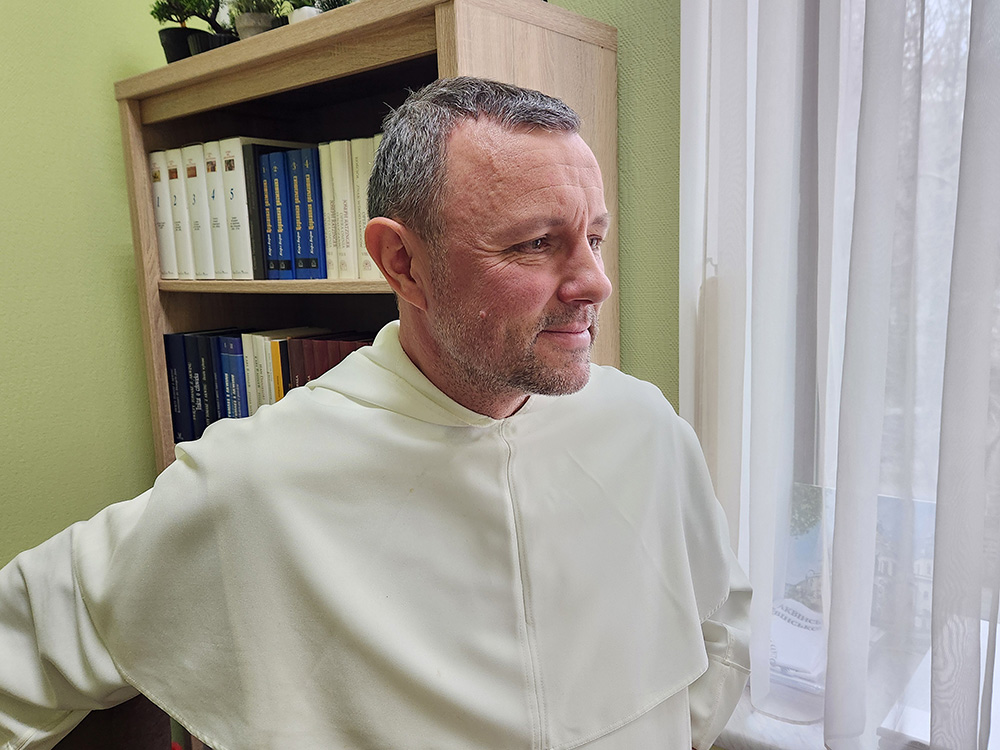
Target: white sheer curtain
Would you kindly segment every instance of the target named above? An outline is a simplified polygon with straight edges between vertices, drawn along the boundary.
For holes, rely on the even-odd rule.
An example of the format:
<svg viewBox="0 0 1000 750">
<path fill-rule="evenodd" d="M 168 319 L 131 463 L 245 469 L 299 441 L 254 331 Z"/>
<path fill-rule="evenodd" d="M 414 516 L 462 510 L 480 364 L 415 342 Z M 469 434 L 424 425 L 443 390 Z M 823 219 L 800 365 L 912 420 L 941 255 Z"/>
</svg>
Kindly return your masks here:
<svg viewBox="0 0 1000 750">
<path fill-rule="evenodd" d="M 989 744 L 998 597 L 1000 533 L 1000 0 L 682 0 L 681 376 L 679 409 L 701 436 L 718 494 L 730 518 L 734 542 L 755 586 L 750 696 L 720 743 L 722 747 L 867 748 L 927 747 L 958 750 L 1000 746 L 1000 730 Z"/>
</svg>

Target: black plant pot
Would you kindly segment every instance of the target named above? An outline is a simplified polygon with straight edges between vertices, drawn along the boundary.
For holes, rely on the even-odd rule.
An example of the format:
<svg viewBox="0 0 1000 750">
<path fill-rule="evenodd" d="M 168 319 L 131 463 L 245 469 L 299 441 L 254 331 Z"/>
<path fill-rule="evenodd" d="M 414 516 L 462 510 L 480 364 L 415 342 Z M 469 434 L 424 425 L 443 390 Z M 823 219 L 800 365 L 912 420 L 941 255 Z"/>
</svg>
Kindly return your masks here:
<svg viewBox="0 0 1000 750">
<path fill-rule="evenodd" d="M 192 29 L 184 27 L 169 27 L 159 30 L 159 37 L 168 63 L 189 57 L 191 54 L 188 39 L 192 34 L 205 33 L 197 29 Z"/>
<path fill-rule="evenodd" d="M 221 34 L 205 33 L 194 34 L 188 37 L 188 43 L 191 56 L 192 55 L 198 54 L 239 40 L 235 34 L 225 33 Z"/>
</svg>

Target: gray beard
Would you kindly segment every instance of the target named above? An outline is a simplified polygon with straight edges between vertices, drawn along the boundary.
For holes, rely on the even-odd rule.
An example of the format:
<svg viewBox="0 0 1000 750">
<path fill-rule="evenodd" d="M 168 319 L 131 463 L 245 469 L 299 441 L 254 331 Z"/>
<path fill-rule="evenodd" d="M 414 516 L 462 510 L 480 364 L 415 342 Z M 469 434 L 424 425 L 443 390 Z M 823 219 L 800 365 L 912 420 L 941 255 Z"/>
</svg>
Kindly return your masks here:
<svg viewBox="0 0 1000 750">
<path fill-rule="evenodd" d="M 589 380 L 589 361 L 598 330 L 597 309 L 589 308 L 587 312 L 588 323 L 593 335 L 584 362 L 572 363 L 566 367 L 554 367 L 539 360 L 533 349 L 534 338 L 519 358 L 512 356 L 514 348 L 480 357 L 474 355 L 482 350 L 482 344 L 471 333 L 473 328 L 453 319 L 439 322 L 436 328 L 438 343 L 460 371 L 456 374 L 468 385 L 484 393 L 499 396 L 515 393 L 546 395 L 564 395 L 576 392 L 583 388 Z M 561 326 L 580 319 L 579 312 L 575 311 L 560 315 L 549 315 L 541 320 L 535 335 L 548 328 Z"/>
</svg>

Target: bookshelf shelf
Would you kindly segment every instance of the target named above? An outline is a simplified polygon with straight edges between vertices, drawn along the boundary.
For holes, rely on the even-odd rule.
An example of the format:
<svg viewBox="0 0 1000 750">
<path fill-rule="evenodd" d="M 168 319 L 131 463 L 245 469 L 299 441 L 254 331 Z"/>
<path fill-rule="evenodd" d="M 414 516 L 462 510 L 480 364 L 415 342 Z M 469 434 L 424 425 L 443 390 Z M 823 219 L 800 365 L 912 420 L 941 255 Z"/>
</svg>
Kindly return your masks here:
<svg viewBox="0 0 1000 750">
<path fill-rule="evenodd" d="M 245 280 L 201 280 L 197 281 L 181 280 L 159 280 L 158 287 L 161 292 L 178 292 L 212 294 L 392 294 L 387 282 L 380 280 L 338 280 Z"/>
<path fill-rule="evenodd" d="M 396 316 L 395 299 L 383 281 L 167 281 L 160 278 L 148 152 L 235 136 L 314 142 L 369 136 L 377 132 L 384 116 L 413 90 L 441 76 L 476 75 L 536 88 L 564 99 L 579 112 L 585 124 L 581 133 L 601 163 L 608 206 L 614 215 L 617 207 L 617 111 L 616 30 L 540 0 L 356 0 L 352 4 L 116 83 L 131 217 L 156 462 L 160 470 L 174 460 L 168 384 L 163 334 L 228 326 L 270 328 L 300 325 L 376 328 Z M 601 337 L 593 358 L 600 363 L 618 365 L 618 293 L 603 304 Z M 617 288 L 617 229 L 613 225 L 603 248 L 607 274 Z"/>
</svg>

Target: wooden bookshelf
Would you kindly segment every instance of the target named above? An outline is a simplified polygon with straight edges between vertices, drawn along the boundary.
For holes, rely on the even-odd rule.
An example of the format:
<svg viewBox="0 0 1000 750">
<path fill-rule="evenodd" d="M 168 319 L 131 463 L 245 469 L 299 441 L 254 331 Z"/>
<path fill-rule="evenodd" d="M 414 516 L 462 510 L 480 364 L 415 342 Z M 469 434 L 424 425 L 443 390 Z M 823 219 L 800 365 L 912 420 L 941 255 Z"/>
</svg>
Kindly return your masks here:
<svg viewBox="0 0 1000 750">
<path fill-rule="evenodd" d="M 617 139 L 616 30 L 539 0 L 358 0 L 353 4 L 116 83 L 130 205 L 157 468 L 165 468 L 174 458 L 163 333 L 232 326 L 276 328 L 302 324 L 375 328 L 396 317 L 395 299 L 384 282 L 328 280 L 320 281 L 168 281 L 160 279 L 147 153 L 236 135 L 313 142 L 373 135 L 390 107 L 398 106 L 409 92 L 441 76 L 477 75 L 531 87 L 562 98 L 579 112 L 584 122 L 582 133 L 601 165 L 609 210 L 617 209 Z M 605 303 L 595 362 L 617 365 L 619 348 L 618 292 Z M 603 247 L 607 272 L 617 290 L 618 262 L 617 230 L 614 225 Z"/>
</svg>

